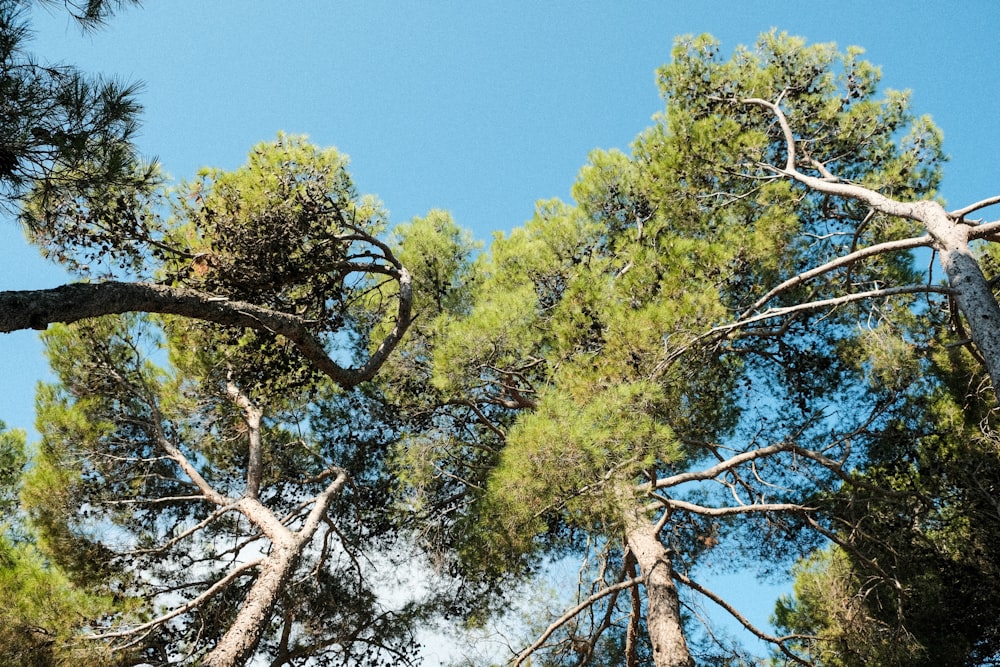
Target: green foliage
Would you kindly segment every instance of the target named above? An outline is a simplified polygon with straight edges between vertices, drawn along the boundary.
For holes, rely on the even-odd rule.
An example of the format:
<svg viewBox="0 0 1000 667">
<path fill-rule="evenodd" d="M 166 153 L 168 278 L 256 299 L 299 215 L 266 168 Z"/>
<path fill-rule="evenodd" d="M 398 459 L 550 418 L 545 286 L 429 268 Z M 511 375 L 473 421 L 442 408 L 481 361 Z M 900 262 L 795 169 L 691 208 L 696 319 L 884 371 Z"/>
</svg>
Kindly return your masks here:
<svg viewBox="0 0 1000 667">
<path fill-rule="evenodd" d="M 937 664 L 942 663 L 925 663 L 922 649 L 912 636 L 871 616 L 865 598 L 856 593 L 863 586 L 844 551 L 834 548 L 818 552 L 798 564 L 793 572 L 796 576 L 793 596 L 784 595 L 777 601 L 773 623 L 782 631 L 792 632 L 805 636 L 795 641 L 795 650 L 811 663 L 828 667 L 845 667 L 850 665 Z"/>
<path fill-rule="evenodd" d="M 426 517 L 436 509 L 449 514 L 423 536 L 457 552 L 448 565 L 460 573 L 532 574 L 542 559 L 598 549 L 620 569 L 622 522 L 628 507 L 657 501 L 634 495 L 637 484 L 691 469 L 761 444 L 757 439 L 826 448 L 838 431 L 855 434 L 836 445 L 863 457 L 906 400 L 927 388 L 919 380 L 932 364 L 930 338 L 918 332 L 913 299 L 888 299 L 753 323 L 728 336 L 712 329 L 761 310 L 835 297 L 875 286 L 921 283 L 909 254 L 894 253 L 860 259 L 761 302 L 773 286 L 862 246 L 912 235 L 912 225 L 809 190 L 774 173 L 786 163 L 787 146 L 772 113 L 746 100 L 755 97 L 780 104 L 793 126 L 800 169 L 836 175 L 902 199 L 932 197 L 942 172 L 941 133 L 927 120 L 910 113 L 907 94 L 888 91 L 879 99 L 879 72 L 854 48 L 844 52 L 772 31 L 725 61 L 712 37 L 682 37 L 657 78 L 667 109 L 635 141 L 630 152 L 594 151 L 572 189 L 574 202 L 545 201 L 526 225 L 494 238 L 487 254 L 471 265 L 461 307 L 439 306 L 406 364 L 407 377 L 388 380 L 390 394 L 406 404 L 404 435 L 394 454 L 405 507 Z M 661 536 L 679 566 L 694 566 L 728 533 L 752 552 L 795 554 L 816 544 L 793 520 L 708 520 L 673 509 Z M 762 488 L 748 476 L 735 489 L 773 502 L 812 502 L 837 485 L 830 471 L 811 472 L 793 458 L 774 457 L 753 470 Z M 712 489 L 682 490 L 677 495 L 708 503 Z M 568 642 L 545 656 L 555 664 L 573 654 Z"/>
<path fill-rule="evenodd" d="M 8 431 L 0 421 L 0 652 L 5 664 L 14 667 L 54 667 L 62 665 L 102 666 L 120 664 L 119 659 L 127 661 L 127 653 L 113 658 L 101 644 L 75 641 L 74 636 L 84 628 L 89 619 L 111 614 L 123 606 L 111 596 L 93 592 L 75 584 L 67 573 L 47 559 L 32 541 L 39 535 L 26 521 L 20 505 L 20 493 L 30 497 L 33 484 L 23 485 L 28 460 L 23 430 Z M 33 465 L 31 473 L 35 478 L 42 473 Z"/>
<path fill-rule="evenodd" d="M 546 526 L 543 517 L 550 512 L 560 512 L 571 526 L 588 531 L 613 531 L 621 522 L 624 511 L 621 504 L 635 502 L 631 496 L 621 498 L 620 480 L 637 479 L 646 469 L 669 464 L 681 457 L 679 444 L 670 427 L 656 418 L 662 414 L 665 397 L 656 384 L 639 382 L 616 385 L 575 400 L 556 391 L 544 394 L 535 410 L 517 422 L 510 432 L 499 464 L 489 480 L 490 513 L 501 525 L 501 535 L 529 536 L 543 532 Z"/>
<path fill-rule="evenodd" d="M 663 520 L 662 545 L 679 566 L 695 567 L 731 525 L 688 513 L 671 499 L 714 500 L 705 488 L 652 492 L 646 484 L 757 447 L 758 437 L 807 447 L 835 441 L 866 456 L 851 487 L 833 488 L 829 469 L 816 474 L 792 455 L 756 462 L 752 478 L 723 480 L 738 497 L 815 503 L 830 514 L 826 528 L 842 545 L 801 564 L 796 597 L 778 605 L 778 625 L 824 639 L 800 638 L 792 647 L 826 664 L 951 664 L 996 653 L 996 591 L 973 582 L 995 579 L 994 511 L 987 494 L 1000 463 L 974 425 L 990 418 L 988 406 L 962 404 L 975 364 L 918 329 L 915 303 L 902 298 L 749 324 L 738 331 L 719 330 L 744 314 L 920 278 L 907 254 L 872 255 L 764 300 L 772 286 L 861 246 L 913 234 L 911 225 L 808 190 L 778 175 L 789 151 L 772 114 L 748 98 L 779 104 L 793 124 L 799 167 L 859 183 L 899 199 L 931 198 L 940 179 L 941 135 L 928 119 L 913 117 L 903 92 L 877 97 L 879 73 L 861 54 L 772 32 L 725 60 L 710 36 L 680 38 L 657 80 L 667 108 L 626 152 L 594 151 L 573 186 L 573 202 L 544 201 L 524 226 L 494 237 L 487 254 L 441 210 L 389 231 L 380 202 L 355 192 L 344 155 L 286 134 L 254 148 L 246 165 L 232 172 L 208 169 L 170 192 L 150 193 L 151 172 L 130 153 L 134 91 L 78 81 L 72 95 L 36 83 L 38 97 L 63 95 L 56 118 L 0 119 L 0 181 L 14 198 L 34 186 L 23 217 L 42 250 L 87 275 L 96 260 L 112 275 L 141 275 L 227 301 L 244 301 L 300 318 L 339 363 L 366 359 L 396 325 L 404 270 L 411 274 L 417 318 L 376 384 L 337 389 L 278 334 L 133 315 L 53 328 L 45 337 L 56 381 L 38 392 L 40 451 L 21 492 L 42 554 L 54 565 L 39 574 L 78 614 L 53 646 L 71 645 L 72 633 L 148 618 L 224 576 L 229 563 L 273 547 L 267 531 L 233 510 L 245 494 L 273 519 L 296 526 L 340 469 L 351 477 L 273 608 L 259 653 L 349 663 L 391 655 L 405 661 L 412 647 L 411 625 L 438 609 L 478 622 L 504 601 L 504 581 L 536 574 L 547 556 L 600 557 L 599 572 L 581 597 L 636 574 L 621 544 L 627 516 Z M 225 632 L 254 582 L 248 571 L 215 596 L 144 636 L 134 647 L 157 665 L 182 652 L 197 659 Z M 388 612 L 367 577 L 370 551 L 392 544 L 394 534 L 417 540 L 453 591 Z M 570 664 L 595 646 L 598 665 L 623 645 L 621 621 L 563 627 L 543 664 Z M 24 456 L 16 440 L 0 440 L 0 490 L 16 487 Z M 23 30 L 7 3 L 0 56 L 18 65 Z M 29 136 L 50 151 L 33 173 L 19 155 Z M 594 606 L 612 620 L 633 612 L 623 593 Z M 814 544 L 791 523 L 770 519 L 797 549 Z M 87 2 L 83 20 L 98 21 L 113 4 Z M 24 554 L 11 547 L 12 571 L 25 571 Z M 15 86 L 10 67 L 0 70 L 0 86 Z M 961 608 L 971 594 L 986 613 Z M 758 536 L 747 548 L 775 549 Z"/>
<path fill-rule="evenodd" d="M 163 272 L 171 283 L 293 314 L 311 323 L 319 336 L 340 335 L 371 325 L 356 322 L 352 310 L 361 299 L 369 300 L 363 315 L 378 321 L 393 297 L 380 284 L 392 280 L 391 268 L 383 263 L 384 251 L 371 242 L 384 231 L 384 212 L 375 198 L 358 196 L 347 169 L 347 158 L 333 149 L 319 149 L 301 136 L 281 135 L 275 141 L 260 144 L 251 151 L 246 165 L 232 172 L 204 169 L 196 181 L 182 186 L 173 200 L 175 222 L 164 245 L 169 249 L 152 251 L 164 261 Z M 274 396 L 317 383 L 318 371 L 300 359 L 287 340 L 264 332 L 239 330 L 231 330 L 212 362 L 252 394 L 265 390 Z M 184 322 L 178 335 L 187 338 L 185 348 L 204 349 L 208 339 L 216 340 L 215 327 L 197 327 Z"/>
<path fill-rule="evenodd" d="M 901 394 L 906 398 L 868 445 L 867 464 L 856 487 L 846 487 L 828 500 L 834 523 L 842 537 L 842 547 L 800 564 L 794 597 L 780 601 L 777 610 L 778 626 L 789 631 L 822 637 L 823 641 L 801 641 L 801 647 L 821 665 L 990 665 L 1000 650 L 1000 624 L 996 613 L 1000 600 L 994 554 L 1000 545 L 1000 522 L 993 491 L 1000 482 L 1000 458 L 995 431 L 994 399 L 976 388 L 983 387 L 982 369 L 968 352 L 934 337 L 915 346 L 898 332 L 868 337 L 870 391 Z M 934 311 L 908 324 L 924 328 L 928 319 L 947 315 Z"/>
<path fill-rule="evenodd" d="M 74 636 L 86 627 L 88 620 L 111 613 L 116 606 L 110 596 L 93 595 L 76 586 L 29 544 L 11 542 L 0 536 L 0 651 L 5 665 L 12 667 L 65 667 L 71 665 L 83 667 L 103 667 L 128 663 L 128 655 L 113 656 L 98 643 L 78 641 Z"/>
<path fill-rule="evenodd" d="M 0 534 L 10 527 L 14 513 L 17 509 L 19 488 L 24 468 L 27 462 L 25 433 L 21 430 L 8 430 L 4 422 L 0 420 Z"/>
<path fill-rule="evenodd" d="M 122 201 L 146 190 L 155 179 L 155 166 L 143 163 L 136 153 L 133 141 L 141 108 L 135 99 L 139 86 L 86 76 L 70 66 L 41 64 L 25 49 L 30 33 L 26 18 L 29 3 L 22 0 L 4 0 L 0 5 L 0 98 L 5 99 L 5 110 L 0 116 L 0 197 L 9 204 L 22 204 L 26 195 L 31 204 L 20 209 L 20 219 L 44 252 L 62 260 L 86 254 L 86 248 L 112 251 L 111 237 L 130 234 L 128 221 L 110 222 L 111 214 Z M 65 3 L 85 27 L 97 25 L 117 7 L 135 2 L 94 0 L 81 7 L 71 2 Z M 116 231 L 110 235 L 106 224 L 116 224 Z"/>
<path fill-rule="evenodd" d="M 358 563 L 387 556 L 404 530 L 388 511 L 390 478 L 384 464 L 398 427 L 377 387 L 336 388 L 279 336 L 210 326 L 181 318 L 128 315 L 51 327 L 43 336 L 56 381 L 39 388 L 38 411 L 42 442 L 24 488 L 22 505 L 29 513 L 39 550 L 80 589 L 128 601 L 112 613 L 89 617 L 76 633 L 122 628 L 154 618 L 225 576 L 231 565 L 272 549 L 272 536 L 236 510 L 235 500 L 250 493 L 276 525 L 301 526 L 309 507 L 343 469 L 352 480 L 330 503 L 313 544 L 302 548 L 296 573 L 274 602 L 257 654 L 357 664 L 391 655 L 406 664 L 414 649 L 413 624 L 432 608 L 466 593 L 437 592 L 390 608 L 376 592 L 373 568 Z M 209 170 L 175 197 L 174 217 L 160 220 L 162 243 L 149 256 L 162 280 L 234 300 L 245 300 L 302 318 L 337 359 L 365 358 L 371 333 L 391 325 L 401 269 L 389 246 L 377 238 L 385 229 L 378 203 L 355 193 L 342 155 L 285 135 L 255 148 L 247 165 L 233 173 Z M 176 655 L 203 656 L 226 632 L 253 586 L 253 569 L 215 595 L 151 631 L 132 636 L 127 633 L 98 644 L 122 656 L 139 650 L 151 664 L 164 664 Z M 445 215 L 436 214 L 399 232 L 415 240 L 407 250 L 425 304 L 438 299 L 458 309 L 461 297 L 432 292 L 436 258 L 419 258 L 451 243 L 455 267 L 473 246 Z M 228 510 L 218 508 L 217 497 L 233 499 Z M 458 281 L 450 281 L 444 292 L 462 290 Z M 259 430 L 248 415 L 260 414 Z"/>
</svg>

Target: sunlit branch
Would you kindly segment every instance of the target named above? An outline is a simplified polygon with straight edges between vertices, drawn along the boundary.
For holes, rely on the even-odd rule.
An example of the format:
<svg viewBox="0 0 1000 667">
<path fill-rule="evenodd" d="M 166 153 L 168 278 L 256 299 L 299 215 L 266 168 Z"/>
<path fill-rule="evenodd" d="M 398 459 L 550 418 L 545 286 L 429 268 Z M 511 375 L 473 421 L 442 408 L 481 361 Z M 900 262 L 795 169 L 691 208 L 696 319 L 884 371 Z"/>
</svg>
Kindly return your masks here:
<svg viewBox="0 0 1000 667">
<path fill-rule="evenodd" d="M 544 646 L 546 641 L 561 627 L 587 608 L 603 598 L 624 589 L 643 583 L 645 579 L 644 577 L 635 577 L 607 587 L 589 597 L 565 613 L 548 626 L 534 643 L 517 654 L 512 663 L 513 667 L 519 667 L 536 651 Z"/>
<path fill-rule="evenodd" d="M 913 294 L 936 293 L 948 295 L 954 294 L 954 290 L 950 287 L 930 285 L 908 285 L 906 286 L 891 287 L 853 293 L 821 300 L 812 301 L 785 307 L 771 308 L 759 314 L 715 327 L 708 332 L 705 336 L 722 333 L 744 328 L 751 324 L 795 313 L 825 309 L 860 301 L 906 294 Z"/>
<path fill-rule="evenodd" d="M 156 498 L 139 498 L 127 499 L 105 500 L 101 504 L 110 505 L 154 505 L 181 502 L 201 501 L 208 500 L 206 496 L 199 494 L 197 495 L 175 496 L 167 496 Z"/>
<path fill-rule="evenodd" d="M 708 507 L 680 500 L 667 498 L 657 495 L 653 495 L 658 503 L 666 505 L 671 508 L 705 516 L 727 516 L 743 514 L 770 512 L 788 512 L 801 513 L 817 509 L 796 504 L 784 503 L 757 503 L 724 507 Z"/>
<path fill-rule="evenodd" d="M 994 222 L 985 223 L 969 228 L 968 235 L 970 239 L 978 239 L 990 237 L 1000 232 L 1000 221 L 992 221 Z"/>
<path fill-rule="evenodd" d="M 934 242 L 930 235 L 923 236 L 876 244 L 837 258 L 822 265 L 801 273 L 776 286 L 758 300 L 741 315 L 741 319 L 749 317 L 753 311 L 761 307 L 777 295 L 789 289 L 805 282 L 815 277 L 866 258 L 884 253 L 929 246 Z"/>
<path fill-rule="evenodd" d="M 169 612 L 155 619 L 129 629 L 98 634 L 86 635 L 85 639 L 92 640 L 111 639 L 128 637 L 156 627 L 178 616 L 198 607 L 225 588 L 247 571 L 258 567 L 265 559 L 259 559 L 242 564 L 238 567 L 193 599 L 175 608 Z"/>
<path fill-rule="evenodd" d="M 795 447 L 792 443 L 785 442 L 754 449 L 733 456 L 718 464 L 699 471 L 691 471 L 677 474 L 640 485 L 640 491 L 650 492 L 654 489 L 660 489 L 669 488 L 689 482 L 710 480 L 715 478 L 727 471 L 749 461 L 779 453 L 791 451 Z"/>
<path fill-rule="evenodd" d="M 244 394 L 230 378 L 226 384 L 226 394 L 234 404 L 243 411 L 245 421 L 248 431 L 248 458 L 246 480 L 246 495 L 252 498 L 258 498 L 260 489 L 262 473 L 262 442 L 261 427 L 262 411 L 250 401 L 249 397 Z"/>
<path fill-rule="evenodd" d="M 996 195 L 976 202 L 963 208 L 949 212 L 949 216 L 956 218 L 962 218 L 972 212 L 1000 203 L 1000 195 Z"/>
<path fill-rule="evenodd" d="M 717 594 L 695 582 L 680 572 L 673 570 L 672 577 L 680 583 L 696 591 L 719 605 L 751 633 L 760 639 L 775 645 L 790 659 L 797 663 L 808 667 L 812 667 L 811 663 L 806 661 L 787 648 L 785 642 L 796 639 L 819 639 L 815 637 L 799 635 L 793 635 L 782 637 L 776 637 L 768 634 L 759 629 L 730 604 Z"/>
</svg>

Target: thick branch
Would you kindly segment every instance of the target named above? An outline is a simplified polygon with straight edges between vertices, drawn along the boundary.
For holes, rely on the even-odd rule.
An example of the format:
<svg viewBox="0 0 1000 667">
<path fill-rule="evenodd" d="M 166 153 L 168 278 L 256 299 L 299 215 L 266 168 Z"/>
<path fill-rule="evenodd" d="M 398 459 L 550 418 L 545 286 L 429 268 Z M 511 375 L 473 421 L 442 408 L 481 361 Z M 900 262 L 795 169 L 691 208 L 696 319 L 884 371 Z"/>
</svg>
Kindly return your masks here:
<svg viewBox="0 0 1000 667">
<path fill-rule="evenodd" d="M 398 343 L 411 322 L 412 288 L 409 273 L 401 268 L 396 272 L 399 283 L 399 303 L 395 326 L 368 360 L 356 369 L 342 367 L 329 357 L 323 343 L 310 329 L 311 322 L 303 318 L 251 304 L 188 289 L 141 283 L 106 282 L 102 283 L 76 283 L 45 290 L 0 292 L 0 333 L 29 329 L 44 329 L 53 322 L 70 323 L 93 317 L 130 312 L 142 312 L 177 315 L 228 326 L 237 326 L 274 333 L 285 337 L 319 370 L 343 387 L 351 387 L 372 378 Z"/>
</svg>

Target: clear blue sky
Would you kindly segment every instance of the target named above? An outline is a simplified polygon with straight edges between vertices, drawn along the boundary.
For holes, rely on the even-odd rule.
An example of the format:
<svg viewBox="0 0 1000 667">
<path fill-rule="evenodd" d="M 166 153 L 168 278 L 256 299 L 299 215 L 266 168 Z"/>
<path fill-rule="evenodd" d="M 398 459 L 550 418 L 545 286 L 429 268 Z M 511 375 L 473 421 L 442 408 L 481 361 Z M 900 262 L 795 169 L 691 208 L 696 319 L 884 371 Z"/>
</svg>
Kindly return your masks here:
<svg viewBox="0 0 1000 667">
<path fill-rule="evenodd" d="M 332 1 L 148 0 L 142 9 L 129 9 L 97 33 L 83 35 L 62 11 L 53 8 L 34 11 L 35 49 L 41 61 L 60 61 L 146 85 L 141 99 L 147 109 L 139 145 L 175 178 L 191 177 L 200 166 L 238 167 L 253 143 L 273 138 L 278 130 L 307 134 L 318 144 L 335 146 L 350 155 L 359 190 L 381 196 L 396 223 L 441 207 L 485 241 L 496 230 L 509 230 L 529 219 L 536 199 L 564 197 L 591 149 L 626 148 L 661 107 L 652 73 L 668 59 L 675 35 L 709 32 L 721 39 L 726 52 L 774 27 L 815 41 L 864 46 L 871 61 L 882 65 L 885 86 L 912 90 L 915 111 L 930 114 L 943 129 L 950 157 L 942 194 L 955 207 L 1000 192 L 996 155 L 1000 154 L 1000 74 L 995 45 L 1000 26 L 1000 1 L 929 2 L 859 0 L 819 2 L 627 1 Z M 11 426 L 32 427 L 34 384 L 47 373 L 34 332 L 0 335 L 0 417 Z M 0 224 L 0 289 L 34 289 L 58 285 L 66 278 L 25 245 L 15 224 Z"/>
</svg>

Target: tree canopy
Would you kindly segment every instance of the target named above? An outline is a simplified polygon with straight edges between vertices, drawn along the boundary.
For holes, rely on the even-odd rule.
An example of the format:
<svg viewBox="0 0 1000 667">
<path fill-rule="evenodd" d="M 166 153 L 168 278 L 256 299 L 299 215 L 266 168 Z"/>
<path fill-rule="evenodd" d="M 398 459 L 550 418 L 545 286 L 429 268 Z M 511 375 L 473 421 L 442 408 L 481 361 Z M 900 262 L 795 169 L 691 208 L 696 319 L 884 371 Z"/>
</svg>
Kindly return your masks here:
<svg viewBox="0 0 1000 667">
<path fill-rule="evenodd" d="M 998 224 L 969 219 L 993 198 L 948 213 L 935 197 L 942 170 L 941 134 L 929 119 L 912 113 L 906 93 L 880 90 L 878 70 L 861 53 L 771 32 L 726 58 L 710 36 L 680 37 L 656 78 L 666 107 L 626 152 L 595 151 L 577 177 L 570 202 L 540 201 L 530 222 L 494 239 L 485 251 L 443 210 L 392 227 L 379 200 L 356 192 L 345 155 L 291 134 L 257 145 L 237 170 L 204 169 L 192 180 L 167 186 L 134 152 L 135 90 L 36 65 L 22 53 L 21 2 L 0 3 L 4 82 L 20 92 L 0 128 L 0 183 L 41 251 L 85 279 L 58 289 L 0 293 L 0 331 L 41 328 L 55 379 L 37 392 L 40 441 L 30 460 L 21 433 L 0 435 L 0 506 L 9 517 L 0 540 L 0 648 L 16 664 L 377 665 L 417 662 L 419 632 L 444 619 L 478 624 L 515 602 L 510 584 L 539 578 L 552 563 L 578 568 L 579 582 L 566 607 L 532 619 L 536 635 L 513 647 L 512 664 L 741 665 L 742 648 L 696 625 L 702 599 L 772 646 L 774 664 L 988 664 L 1000 651 L 995 571 L 995 377 L 1000 371 L 992 239 Z M 776 607 L 777 634 L 754 625 L 700 577 L 720 560 L 767 575 L 794 570 L 797 587 Z M 96 25 L 124 3 L 90 2 L 74 10 L 84 25 Z M 935 284 L 913 262 L 916 248 L 932 249 L 947 279 Z"/>
</svg>

